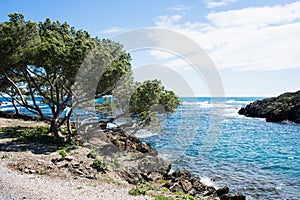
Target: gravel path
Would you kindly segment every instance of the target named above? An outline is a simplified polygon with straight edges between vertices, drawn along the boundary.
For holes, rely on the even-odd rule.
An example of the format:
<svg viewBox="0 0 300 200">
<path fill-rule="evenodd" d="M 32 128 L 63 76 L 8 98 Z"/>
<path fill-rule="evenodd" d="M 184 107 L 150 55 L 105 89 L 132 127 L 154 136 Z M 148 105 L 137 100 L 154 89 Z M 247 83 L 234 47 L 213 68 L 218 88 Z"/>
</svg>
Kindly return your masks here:
<svg viewBox="0 0 300 200">
<path fill-rule="evenodd" d="M 153 198 L 145 196 L 137 196 L 137 197 L 128 195 L 128 192 L 132 186 L 128 185 L 119 185 L 103 183 L 104 184 L 98 185 L 89 184 L 81 180 L 65 180 L 49 178 L 45 176 L 34 175 L 20 174 L 7 168 L 5 161 L 1 160 L 0 163 L 0 199 L 3 200 L 36 199 L 50 200 L 51 199 L 62 199 L 66 200 L 70 199 L 75 200 L 87 200 L 85 199 L 94 200 L 128 200 L 148 200 Z"/>
</svg>

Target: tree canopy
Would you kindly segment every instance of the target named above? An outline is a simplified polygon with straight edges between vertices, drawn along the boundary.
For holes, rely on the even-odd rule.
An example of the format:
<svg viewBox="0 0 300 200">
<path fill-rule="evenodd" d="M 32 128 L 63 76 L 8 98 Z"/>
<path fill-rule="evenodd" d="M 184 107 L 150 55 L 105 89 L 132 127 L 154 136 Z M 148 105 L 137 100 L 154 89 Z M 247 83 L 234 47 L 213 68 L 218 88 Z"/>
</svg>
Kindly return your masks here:
<svg viewBox="0 0 300 200">
<path fill-rule="evenodd" d="M 160 104 L 166 114 L 175 111 L 180 102 L 178 97 L 171 91 L 166 90 L 159 81 L 155 80 L 142 83 L 135 83 L 132 76 L 131 57 L 119 43 L 106 39 L 93 38 L 88 32 L 76 29 L 67 23 L 62 23 L 48 19 L 43 22 L 26 21 L 23 15 L 19 13 L 13 13 L 9 15 L 9 20 L 0 24 L 0 93 L 13 103 L 18 115 L 18 106 L 24 107 L 33 114 L 40 116 L 42 120 L 48 121 L 51 125 L 49 131 L 58 136 L 59 130 L 62 125 L 66 123 L 70 129 L 70 119 L 75 108 L 84 102 L 110 95 L 114 97 L 115 110 L 113 119 L 125 113 L 134 121 L 144 125 L 148 124 L 153 106 Z M 41 105 L 47 105 L 51 112 L 47 114 Z M 100 109 L 100 112 L 112 112 L 107 109 Z M 124 93 L 130 95 L 124 98 Z M 108 102 L 110 108 L 112 102 Z M 69 131 L 70 137 L 73 132 Z"/>
</svg>

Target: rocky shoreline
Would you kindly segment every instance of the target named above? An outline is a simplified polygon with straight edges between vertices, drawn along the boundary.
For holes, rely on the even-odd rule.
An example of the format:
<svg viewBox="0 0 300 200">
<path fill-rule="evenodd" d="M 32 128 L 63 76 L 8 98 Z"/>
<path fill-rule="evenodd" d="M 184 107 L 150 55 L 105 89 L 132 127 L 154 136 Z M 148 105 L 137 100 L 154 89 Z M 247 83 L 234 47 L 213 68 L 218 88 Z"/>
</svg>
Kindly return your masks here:
<svg viewBox="0 0 300 200">
<path fill-rule="evenodd" d="M 210 199 L 231 200 L 242 200 L 246 199 L 244 195 L 240 194 L 231 195 L 227 186 L 217 189 L 212 186 L 207 186 L 201 182 L 201 178 L 192 174 L 188 171 L 184 170 L 180 171 L 176 171 L 171 173 L 171 164 L 167 161 L 157 157 L 157 153 L 155 149 L 151 147 L 151 144 L 146 144 L 140 141 L 137 137 L 133 136 L 129 136 L 122 132 L 115 132 L 111 131 L 106 133 L 108 138 L 117 146 L 122 149 L 124 148 L 124 144 L 125 138 L 129 138 L 129 147 L 127 151 L 138 151 L 144 154 L 151 155 L 149 161 L 145 164 L 148 166 L 138 166 L 137 169 L 140 169 L 135 172 L 122 171 L 121 173 L 123 177 L 128 183 L 136 185 L 140 183 L 146 183 L 153 182 L 160 183 L 160 187 L 165 188 L 169 190 L 174 193 L 181 193 L 188 194 L 198 199 L 202 199 L 206 198 Z M 115 134 L 115 137 L 110 136 Z"/>
<path fill-rule="evenodd" d="M 267 98 L 262 100 L 258 100 L 252 103 L 251 103 L 245 107 L 240 109 L 238 112 L 240 115 L 244 115 L 248 117 L 252 117 L 265 118 L 267 122 L 279 122 L 288 121 L 296 123 L 300 123 L 300 91 L 296 91 L 298 92 L 290 93 L 292 92 L 282 94 L 277 97 Z"/>
<path fill-rule="evenodd" d="M 63 157 L 56 152 L 44 156 L 45 159 L 35 159 L 32 157 L 22 159 L 6 164 L 10 168 L 25 174 L 38 174 L 47 175 L 53 177 L 61 177 L 78 178 L 97 181 L 107 174 L 114 174 L 121 179 L 135 186 L 133 195 L 147 195 L 151 194 L 154 198 L 156 193 L 162 194 L 170 199 L 187 197 L 197 199 L 232 200 L 243 200 L 247 198 L 243 195 L 239 194 L 229 194 L 229 189 L 227 186 L 217 189 L 211 186 L 207 186 L 201 182 L 201 178 L 196 176 L 185 170 L 179 171 L 171 172 L 171 164 L 167 161 L 157 156 L 157 152 L 151 145 L 140 141 L 137 137 L 128 135 L 119 130 L 102 130 L 97 132 L 96 138 L 87 138 L 93 141 L 95 145 L 89 148 L 81 147 L 68 151 L 68 155 Z M 25 145 L 13 140 L 0 144 L 0 148 L 2 152 L 11 152 L 20 151 L 19 146 Z M 154 185 L 149 189 L 141 188 L 141 185 Z M 38 146 L 30 148 L 39 149 L 38 144 L 30 144 Z"/>
</svg>

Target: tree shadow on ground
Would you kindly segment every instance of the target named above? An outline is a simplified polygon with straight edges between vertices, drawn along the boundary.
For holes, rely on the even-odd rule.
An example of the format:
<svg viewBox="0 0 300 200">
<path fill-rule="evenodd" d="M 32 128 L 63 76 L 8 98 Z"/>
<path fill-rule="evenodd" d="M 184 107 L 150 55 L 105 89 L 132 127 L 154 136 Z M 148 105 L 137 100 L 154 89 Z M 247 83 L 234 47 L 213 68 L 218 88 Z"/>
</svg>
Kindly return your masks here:
<svg viewBox="0 0 300 200">
<path fill-rule="evenodd" d="M 29 127 L 24 127 L 18 126 L 20 127 L 9 127 L 1 128 L 0 131 L 0 140 L 2 139 L 17 138 L 21 136 L 22 132 L 23 132 Z"/>
<path fill-rule="evenodd" d="M 75 148 L 75 145 L 64 141 L 63 138 L 56 138 L 53 136 L 48 135 L 44 133 L 38 133 L 30 135 L 26 137 L 23 136 L 23 132 L 29 128 L 27 127 L 8 127 L 0 129 L 0 151 L 13 152 L 20 152 L 29 151 L 35 154 L 43 154 L 47 155 L 58 150 L 63 149 L 69 150 Z"/>
</svg>

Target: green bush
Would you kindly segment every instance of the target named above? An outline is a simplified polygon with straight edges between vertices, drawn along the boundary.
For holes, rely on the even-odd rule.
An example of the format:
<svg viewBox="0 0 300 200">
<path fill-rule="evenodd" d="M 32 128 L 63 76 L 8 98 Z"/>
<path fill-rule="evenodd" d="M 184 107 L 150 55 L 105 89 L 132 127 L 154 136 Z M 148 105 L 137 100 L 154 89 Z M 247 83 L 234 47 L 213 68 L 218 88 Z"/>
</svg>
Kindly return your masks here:
<svg viewBox="0 0 300 200">
<path fill-rule="evenodd" d="M 98 158 L 94 160 L 93 163 L 92 167 L 93 167 L 99 172 L 106 173 L 108 170 L 109 163 L 104 159 L 98 159 Z"/>
<path fill-rule="evenodd" d="M 131 189 L 129 192 L 130 195 L 137 196 L 142 195 L 146 195 L 146 190 L 145 189 L 137 188 L 133 188 L 135 189 Z"/>
<path fill-rule="evenodd" d="M 59 153 L 63 159 L 64 158 L 67 156 L 67 152 L 64 150 L 60 150 Z"/>
<path fill-rule="evenodd" d="M 96 159 L 98 155 L 98 152 L 95 150 L 91 150 L 87 155 L 88 158 Z"/>
<path fill-rule="evenodd" d="M 156 197 L 155 195 L 155 200 L 173 200 L 173 198 L 167 197 L 163 195 L 157 195 Z"/>
</svg>

